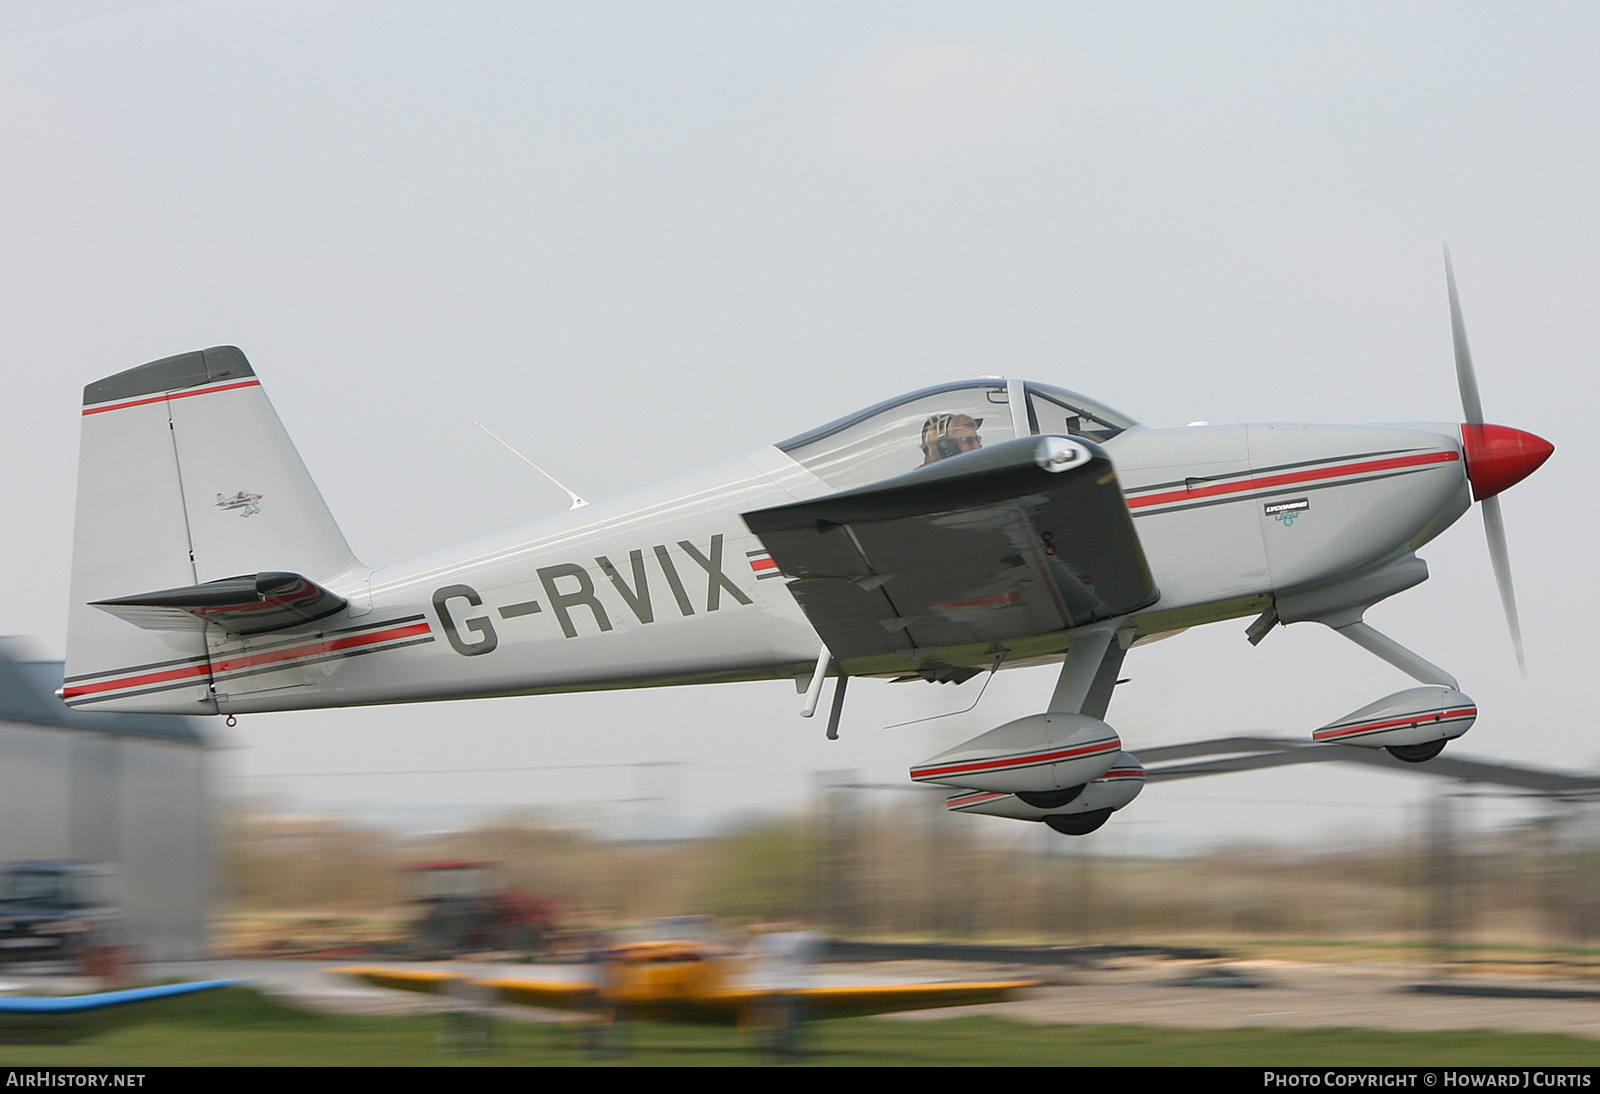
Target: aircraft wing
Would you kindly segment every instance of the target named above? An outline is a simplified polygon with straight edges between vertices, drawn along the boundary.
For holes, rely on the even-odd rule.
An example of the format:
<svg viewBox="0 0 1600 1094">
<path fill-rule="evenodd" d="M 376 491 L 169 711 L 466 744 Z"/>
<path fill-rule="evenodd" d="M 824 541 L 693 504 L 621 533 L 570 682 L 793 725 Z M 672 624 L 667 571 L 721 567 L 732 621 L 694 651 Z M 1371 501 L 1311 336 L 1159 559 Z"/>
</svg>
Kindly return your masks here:
<svg viewBox="0 0 1600 1094">
<path fill-rule="evenodd" d="M 965 983 L 851 987 L 823 987 L 800 989 L 789 994 L 802 1002 L 813 1017 L 839 1018 L 872 1015 L 902 1011 L 982 1004 L 1006 1001 L 1022 990 L 1039 986 L 1039 981 L 1001 981 Z"/>
<path fill-rule="evenodd" d="M 497 992 L 501 1001 L 558 1009 L 587 1009 L 599 996 L 593 984 L 582 982 L 541 981 L 523 978 L 491 978 L 479 982 Z"/>
<path fill-rule="evenodd" d="M 491 989 L 500 1001 L 557 1009 L 590 1009 L 598 996 L 593 984 L 580 981 L 546 981 L 523 978 L 492 978 L 472 980 L 453 972 L 379 967 L 349 967 L 330 970 L 362 979 L 376 986 L 431 994 L 450 995 L 458 984 L 470 983 Z"/>
<path fill-rule="evenodd" d="M 691 1021 L 758 1022 L 760 1008 L 784 997 L 800 1002 L 809 1018 L 838 1018 L 1005 1001 L 1022 989 L 1039 986 L 1037 980 L 849 987 L 819 987 L 782 990 L 749 987 L 680 998 L 621 1000 L 633 1017 Z M 331 970 L 361 979 L 376 986 L 447 996 L 466 984 L 492 991 L 497 1001 L 557 1009 L 588 1010 L 597 1007 L 601 997 L 592 984 L 586 982 L 544 981 L 513 977 L 469 979 L 453 972 L 375 967 L 354 967 Z"/>
<path fill-rule="evenodd" d="M 1121 615 L 1153 602 L 1157 593 L 1108 454 L 1096 445 L 1076 437 L 1045 436 L 1020 438 L 947 459 L 885 481 L 815 499 L 742 515 L 790 581 L 790 590 L 834 657 L 853 673 L 896 671 L 880 662 L 887 653 L 915 663 L 935 649 L 1046 634 Z"/>
<path fill-rule="evenodd" d="M 983 1004 L 1006 1001 L 1023 989 L 1040 986 L 1038 981 L 1008 981 L 936 984 L 793 988 L 746 987 L 722 990 L 671 1000 L 623 1003 L 634 1017 L 696 1022 L 733 1022 L 743 1026 L 760 1026 L 766 1020 L 772 1004 L 787 1000 L 800 1003 L 801 1018 L 810 1019 L 858 1017 L 912 1010 Z"/>
</svg>

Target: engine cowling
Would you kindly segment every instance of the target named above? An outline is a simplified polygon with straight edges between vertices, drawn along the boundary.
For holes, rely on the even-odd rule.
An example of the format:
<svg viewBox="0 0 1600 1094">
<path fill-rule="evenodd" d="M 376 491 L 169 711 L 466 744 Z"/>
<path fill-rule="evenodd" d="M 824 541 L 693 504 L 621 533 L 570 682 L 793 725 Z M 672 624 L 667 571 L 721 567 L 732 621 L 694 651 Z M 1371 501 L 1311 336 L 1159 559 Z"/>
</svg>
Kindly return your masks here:
<svg viewBox="0 0 1600 1094">
<path fill-rule="evenodd" d="M 1145 782 L 1145 769 L 1134 756 L 1126 752 L 1118 752 L 1108 772 L 1089 783 L 1075 800 L 1059 808 L 1043 809 L 1028 805 L 1012 794 L 987 791 L 964 791 L 947 798 L 946 807 L 951 812 L 974 813 L 1030 821 L 1041 821 L 1047 816 L 1059 816 L 1105 810 L 1119 810 L 1133 801 L 1141 791 Z"/>
<path fill-rule="evenodd" d="M 1472 726 L 1478 710 L 1472 700 L 1457 690 L 1442 686 L 1422 686 L 1401 691 L 1363 707 L 1312 732 L 1313 740 L 1319 743 L 1336 743 L 1372 748 L 1420 745 L 1461 736 Z"/>
<path fill-rule="evenodd" d="M 1092 782 L 1110 770 L 1120 750 L 1120 738 L 1109 725 L 1086 715 L 1074 713 L 1046 713 L 1020 718 L 977 736 L 911 768 L 911 779 L 971 789 L 1009 793 L 1059 790 Z"/>
</svg>

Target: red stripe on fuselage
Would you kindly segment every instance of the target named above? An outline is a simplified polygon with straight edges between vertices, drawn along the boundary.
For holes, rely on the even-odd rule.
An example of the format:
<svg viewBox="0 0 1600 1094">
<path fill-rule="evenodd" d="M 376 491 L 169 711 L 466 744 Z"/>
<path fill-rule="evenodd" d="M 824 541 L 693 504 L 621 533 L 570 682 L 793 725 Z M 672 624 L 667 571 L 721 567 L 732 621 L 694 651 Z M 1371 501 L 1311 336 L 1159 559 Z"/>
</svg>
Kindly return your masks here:
<svg viewBox="0 0 1600 1094">
<path fill-rule="evenodd" d="M 177 399 L 254 386 L 260 386 L 260 381 L 253 379 L 215 387 L 173 392 L 147 398 L 84 409 L 84 416 L 120 409 Z"/>
<path fill-rule="evenodd" d="M 1135 509 L 1181 501 L 1261 490 L 1332 478 L 1440 463 L 1459 461 L 1460 453 L 1453 451 L 1437 451 L 1412 455 L 1262 476 L 1231 482 L 1175 490 L 1127 499 L 1128 508 Z"/>
<path fill-rule="evenodd" d="M 209 674 L 220 675 L 244 668 L 290 660 L 316 654 L 354 648 L 427 633 L 431 630 L 428 623 L 423 622 L 374 633 L 347 636 L 270 652 L 224 659 L 210 665 L 202 664 L 90 684 L 64 690 L 63 699 L 145 685 L 203 677 Z"/>
</svg>

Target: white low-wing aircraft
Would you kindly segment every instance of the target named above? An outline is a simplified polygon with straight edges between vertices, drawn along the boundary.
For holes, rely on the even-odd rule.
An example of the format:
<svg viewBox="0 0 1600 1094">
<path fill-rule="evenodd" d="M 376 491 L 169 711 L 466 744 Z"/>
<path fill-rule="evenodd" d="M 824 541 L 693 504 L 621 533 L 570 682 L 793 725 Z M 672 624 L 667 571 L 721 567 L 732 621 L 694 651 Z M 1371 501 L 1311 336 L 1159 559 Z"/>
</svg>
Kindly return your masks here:
<svg viewBox="0 0 1600 1094">
<path fill-rule="evenodd" d="M 64 701 L 83 710 L 218 714 L 763 679 L 796 681 L 810 717 L 828 676 L 836 677 L 829 734 L 833 736 L 849 675 L 961 683 L 991 668 L 1060 662 L 1060 678 L 1045 712 L 1007 723 L 912 768 L 912 779 L 951 786 L 950 809 L 1034 820 L 1071 835 L 1094 830 L 1140 791 L 1145 772 L 1104 720 L 1127 648 L 1195 625 L 1255 616 L 1247 634 L 1257 643 L 1278 623 L 1323 622 L 1420 682 L 1314 732 L 1313 739 L 1380 748 L 1421 763 L 1469 728 L 1477 712 L 1452 676 L 1362 622 L 1368 607 L 1427 578 L 1416 552 L 1480 501 L 1517 657 L 1521 652 L 1497 494 L 1533 472 L 1554 449 L 1536 435 L 1484 423 L 1452 276 L 1448 288 L 1465 424 L 1347 426 L 1263 424 L 1149 429 L 1088 398 L 1041 383 L 990 378 L 940 385 L 895 398 L 718 466 L 403 563 L 372 570 L 356 561 L 241 351 L 225 346 L 166 358 L 95 381 L 85 391 Z"/>
</svg>

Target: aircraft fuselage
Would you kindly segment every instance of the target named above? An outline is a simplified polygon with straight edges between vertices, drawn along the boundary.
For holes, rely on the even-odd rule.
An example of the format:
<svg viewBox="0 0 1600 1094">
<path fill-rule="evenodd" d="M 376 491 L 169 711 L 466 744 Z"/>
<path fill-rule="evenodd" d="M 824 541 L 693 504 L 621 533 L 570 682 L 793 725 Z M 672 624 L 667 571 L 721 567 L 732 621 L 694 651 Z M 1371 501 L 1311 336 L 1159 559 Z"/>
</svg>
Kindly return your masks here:
<svg viewBox="0 0 1600 1094">
<path fill-rule="evenodd" d="M 419 558 L 325 582 L 349 606 L 312 633 L 237 635 L 208 628 L 204 655 L 68 681 L 67 700 L 90 709 L 226 713 L 811 676 L 819 641 L 774 563 L 740 514 L 830 494 L 836 489 L 778 448 L 769 447 L 717 466 Z M 1267 425 L 1130 428 L 1105 441 L 1160 597 L 1127 621 L 1143 639 L 1218 620 L 1258 615 L 1283 593 L 1335 582 L 1405 557 L 1458 519 L 1472 503 L 1458 427 Z M 1060 629 L 1007 642 L 1006 666 L 1060 659 L 1071 637 Z M 988 667 L 990 648 L 978 646 L 939 650 L 940 663 Z M 854 674 L 901 674 L 917 666 L 903 662 L 845 665 Z"/>
</svg>

